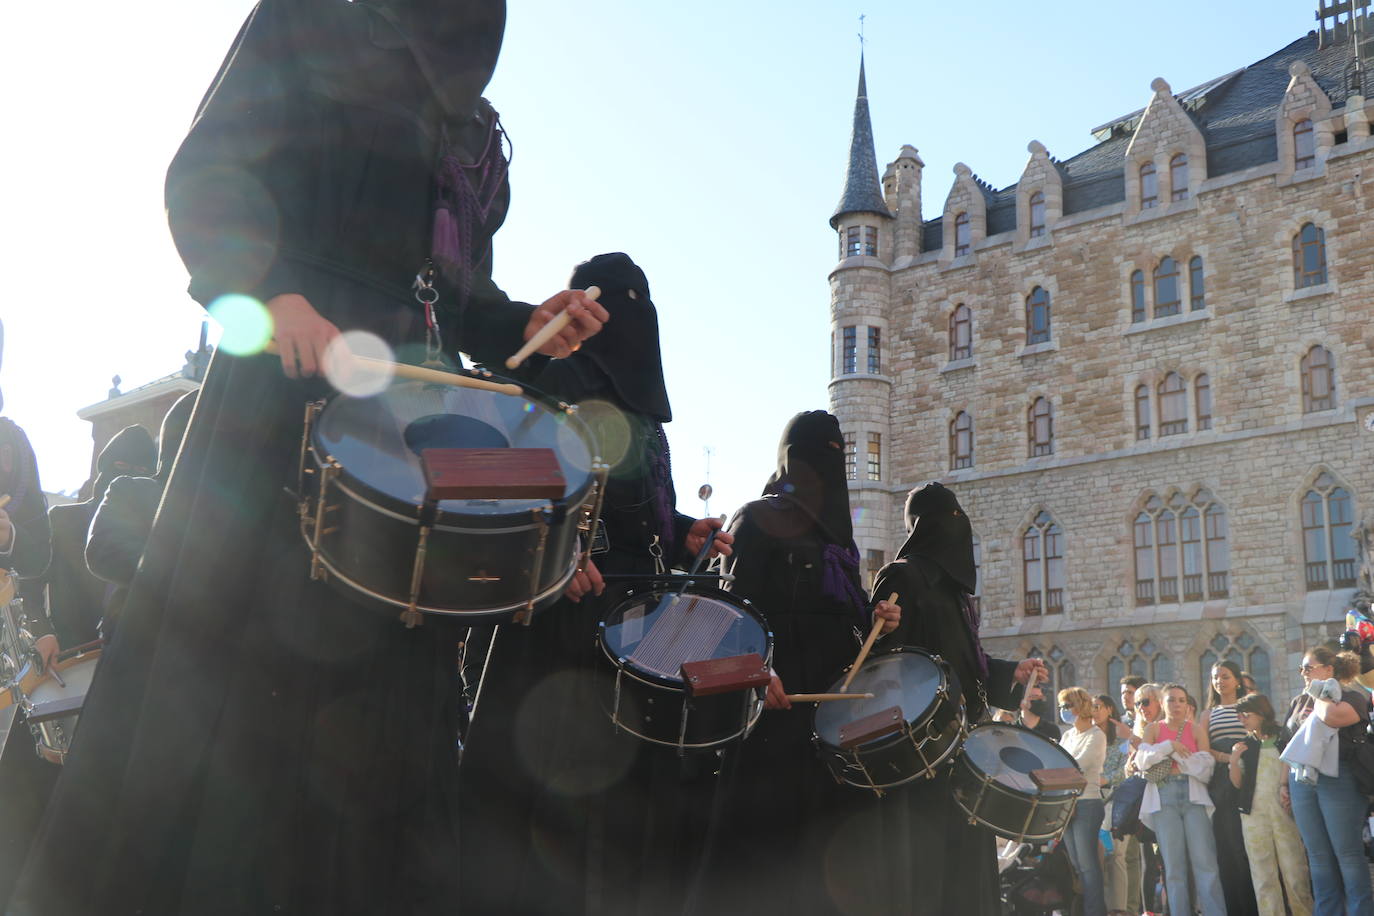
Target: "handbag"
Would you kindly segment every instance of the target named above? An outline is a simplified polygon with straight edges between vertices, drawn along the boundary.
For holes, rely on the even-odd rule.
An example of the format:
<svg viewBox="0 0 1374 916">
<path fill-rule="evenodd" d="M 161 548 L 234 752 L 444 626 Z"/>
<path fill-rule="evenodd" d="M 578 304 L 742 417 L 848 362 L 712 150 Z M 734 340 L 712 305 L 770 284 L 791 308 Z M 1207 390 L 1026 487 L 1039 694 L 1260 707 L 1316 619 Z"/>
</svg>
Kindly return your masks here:
<svg viewBox="0 0 1374 916">
<path fill-rule="evenodd" d="M 1148 782 L 1158 784 L 1162 783 L 1168 779 L 1172 774 L 1173 761 L 1172 758 L 1167 758 L 1155 764 L 1145 771 L 1144 777 Z"/>
<path fill-rule="evenodd" d="M 1127 777 L 1117 786 L 1114 793 L 1111 810 L 1111 830 L 1112 836 L 1119 839 L 1139 833 L 1144 828 L 1139 816 L 1147 781 L 1141 775 Z"/>
</svg>

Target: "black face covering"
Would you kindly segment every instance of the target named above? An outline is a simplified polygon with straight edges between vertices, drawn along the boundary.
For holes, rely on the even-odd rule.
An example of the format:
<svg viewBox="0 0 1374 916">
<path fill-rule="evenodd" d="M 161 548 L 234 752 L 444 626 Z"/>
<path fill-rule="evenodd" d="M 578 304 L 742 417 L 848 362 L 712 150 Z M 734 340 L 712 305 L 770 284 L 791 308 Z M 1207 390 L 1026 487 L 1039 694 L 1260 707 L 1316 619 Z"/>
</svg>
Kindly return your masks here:
<svg viewBox="0 0 1374 916">
<path fill-rule="evenodd" d="M 158 455 L 151 435 L 142 426 L 128 426 L 113 437 L 102 450 L 97 459 L 94 498 L 98 499 L 103 495 L 111 480 L 123 475 L 148 476 L 153 472 Z"/>
<path fill-rule="evenodd" d="M 906 522 L 911 534 L 897 553 L 898 559 L 918 554 L 934 561 L 969 594 L 976 592 L 976 568 L 974 560 L 971 524 L 952 491 L 938 483 L 932 483 L 909 494 L 905 511 Z"/>
<path fill-rule="evenodd" d="M 817 410 L 798 414 L 787 424 L 779 446 L 777 469 L 764 489 L 765 495 L 788 496 L 815 518 L 831 543 L 847 548 L 852 542 L 853 534 L 844 462 L 843 439 L 838 419 L 826 412 Z"/>
<path fill-rule="evenodd" d="M 671 421 L 671 409 L 663 376 L 657 316 L 645 275 L 628 255 L 619 252 L 598 255 L 576 267 L 569 281 L 569 288 L 582 289 L 595 285 L 602 290 L 598 300 L 607 310 L 610 317 L 601 332 L 586 341 L 581 349 L 609 380 L 623 406 L 661 422 Z"/>
</svg>

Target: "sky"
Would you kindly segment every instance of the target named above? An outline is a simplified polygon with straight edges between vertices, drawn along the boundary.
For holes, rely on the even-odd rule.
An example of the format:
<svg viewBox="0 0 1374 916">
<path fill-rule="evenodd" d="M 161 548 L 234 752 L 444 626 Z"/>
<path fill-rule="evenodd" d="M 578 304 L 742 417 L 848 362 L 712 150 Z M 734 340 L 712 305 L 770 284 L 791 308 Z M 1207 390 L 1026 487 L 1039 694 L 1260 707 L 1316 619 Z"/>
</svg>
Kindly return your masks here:
<svg viewBox="0 0 1374 916">
<path fill-rule="evenodd" d="M 917 147 L 924 162 L 925 218 L 939 216 L 958 161 L 998 189 L 1018 180 L 1034 138 L 1063 160 L 1092 145 L 1091 128 L 1147 104 L 1151 79 L 1162 75 L 1178 92 L 1267 56 L 1313 28 L 1313 0 L 1157 0 L 1147 6 L 1068 0 L 1033 4 L 990 0 L 976 5 L 909 0 L 692 2 L 511 0 L 502 58 L 488 92 L 513 142 L 511 213 L 496 241 L 496 280 L 513 298 L 539 302 L 563 286 L 574 264 L 602 251 L 626 251 L 645 269 L 660 316 L 666 378 L 675 416 L 668 428 L 680 511 L 704 514 L 696 490 L 710 477 L 710 514 L 728 513 L 757 495 L 776 462 L 777 437 L 795 412 L 829 407 L 829 274 L 838 248 L 828 223 L 843 186 L 863 29 L 868 91 L 880 171 L 905 142 Z M 5 289 L 0 306 L 7 342 L 0 377 L 6 412 L 31 436 L 46 490 L 72 492 L 86 479 L 91 459 L 90 427 L 75 411 L 103 399 L 115 374 L 126 390 L 177 370 L 197 342 L 203 311 L 185 295 L 186 275 L 170 241 L 162 208 L 162 178 L 199 101 L 252 2 L 248 0 L 148 0 L 136 5 L 93 2 L 82 4 L 22 3 L 7 11 L 8 46 L 0 61 L 7 138 L 1 243 Z"/>
</svg>

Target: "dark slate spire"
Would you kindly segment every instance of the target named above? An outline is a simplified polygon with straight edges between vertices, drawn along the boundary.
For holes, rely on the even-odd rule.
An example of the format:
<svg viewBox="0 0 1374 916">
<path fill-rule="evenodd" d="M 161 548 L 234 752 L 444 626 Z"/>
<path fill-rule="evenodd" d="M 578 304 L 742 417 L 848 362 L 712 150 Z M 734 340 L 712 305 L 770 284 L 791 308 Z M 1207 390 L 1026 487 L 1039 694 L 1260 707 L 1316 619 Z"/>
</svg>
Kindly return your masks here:
<svg viewBox="0 0 1374 916">
<path fill-rule="evenodd" d="M 853 121 L 850 152 L 844 188 L 840 202 L 830 220 L 832 228 L 836 227 L 840 217 L 848 213 L 869 212 L 891 217 L 891 213 L 885 204 L 880 183 L 867 98 L 864 62 L 861 54 L 860 72 Z"/>
</svg>

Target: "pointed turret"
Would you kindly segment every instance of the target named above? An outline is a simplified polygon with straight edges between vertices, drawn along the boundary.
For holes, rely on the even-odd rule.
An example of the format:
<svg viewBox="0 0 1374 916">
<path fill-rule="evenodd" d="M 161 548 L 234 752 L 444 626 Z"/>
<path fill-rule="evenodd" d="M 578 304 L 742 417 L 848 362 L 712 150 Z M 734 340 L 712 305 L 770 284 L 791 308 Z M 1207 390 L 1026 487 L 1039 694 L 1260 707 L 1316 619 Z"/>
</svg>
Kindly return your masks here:
<svg viewBox="0 0 1374 916">
<path fill-rule="evenodd" d="M 864 62 L 861 54 L 860 70 L 853 122 L 849 160 L 842 197 L 830 221 L 832 228 L 837 228 L 841 216 L 854 213 L 873 213 L 888 217 L 892 215 L 885 204 L 879 177 L 867 97 Z"/>
</svg>

